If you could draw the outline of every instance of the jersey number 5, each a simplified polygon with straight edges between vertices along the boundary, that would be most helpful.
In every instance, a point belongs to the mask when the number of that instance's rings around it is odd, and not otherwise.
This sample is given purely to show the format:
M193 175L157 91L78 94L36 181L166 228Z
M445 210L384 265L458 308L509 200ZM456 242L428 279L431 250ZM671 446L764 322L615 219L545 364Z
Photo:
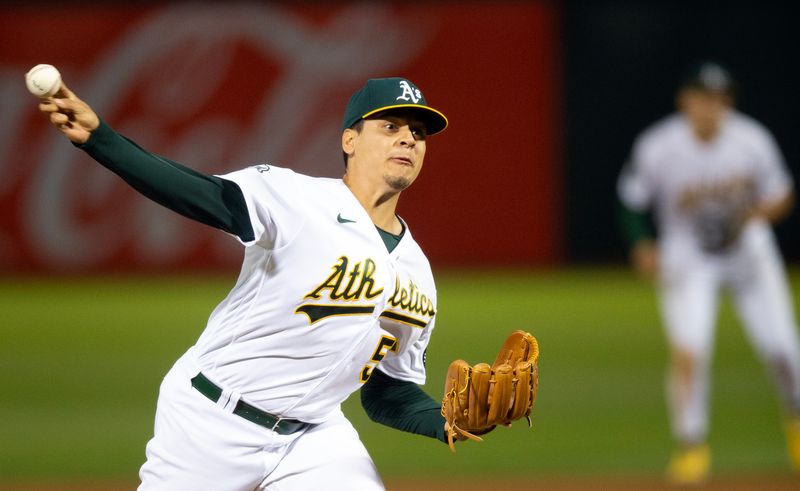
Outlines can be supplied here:
M397 353L398 345L397 341L394 337L383 335L380 340L377 347L368 363L364 365L360 375L360 379L361 383L365 383L370 378L372 371L385 356L389 350Z

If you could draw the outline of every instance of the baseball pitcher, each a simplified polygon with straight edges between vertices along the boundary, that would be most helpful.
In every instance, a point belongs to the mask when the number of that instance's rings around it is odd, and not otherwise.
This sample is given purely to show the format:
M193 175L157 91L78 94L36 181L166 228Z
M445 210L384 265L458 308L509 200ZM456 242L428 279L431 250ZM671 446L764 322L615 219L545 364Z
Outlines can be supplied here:
M299 490L322 489L371 490L384 489L376 468L350 422L343 415L339 405L353 392L361 388L362 403L371 420L448 443L477 436L530 414L536 389L538 345L530 333L512 332L493 366L460 363L449 378L441 404L419 388L426 380L425 352L437 319L437 293L429 263L406 223L395 212L400 194L415 181L423 165L428 138L444 130L449 122L441 112L429 106L421 91L407 78L370 79L351 98L345 109L341 140L346 168L342 179L312 178L272 164L256 165L224 175L206 175L145 150L112 129L64 85L58 95L44 98L39 107L70 141L149 198L185 216L229 233L245 247L240 277L226 298L215 308L198 340L172 367L160 387L154 433L146 448L147 459L140 471L141 490Z

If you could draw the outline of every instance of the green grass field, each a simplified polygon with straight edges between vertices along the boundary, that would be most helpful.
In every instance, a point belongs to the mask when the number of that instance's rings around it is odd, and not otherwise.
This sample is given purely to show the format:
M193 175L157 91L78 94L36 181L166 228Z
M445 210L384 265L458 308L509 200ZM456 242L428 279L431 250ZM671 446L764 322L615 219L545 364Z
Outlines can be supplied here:
M383 476L436 477L505 474L548 476L659 475L671 450L662 388L666 351L651 287L624 269L605 268L523 272L473 272L447 271L438 273L439 313L436 332L429 347L427 392L438 400L447 364L456 357L472 362L490 361L509 330L520 328L533 332L541 343L540 386L532 431L520 422L510 429L500 428L480 444L464 443L455 455L439 442L389 429L367 421L355 394L344 405ZM114 479L135 482L152 426L159 381L177 357L197 338L213 306L226 294L235 277L218 277L0 280L0 375L0 481ZM711 439L715 472L722 474L789 474L776 395L743 336L728 302L724 304L718 327L714 374ZM800 305L800 275L793 273L796 305Z

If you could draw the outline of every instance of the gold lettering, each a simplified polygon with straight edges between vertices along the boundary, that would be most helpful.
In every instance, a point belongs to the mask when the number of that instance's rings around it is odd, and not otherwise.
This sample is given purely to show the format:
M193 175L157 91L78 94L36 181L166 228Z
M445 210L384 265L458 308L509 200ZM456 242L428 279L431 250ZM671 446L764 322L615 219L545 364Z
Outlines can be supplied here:
M331 300L358 300L363 296L367 299L371 299L383 293L383 288L376 288L374 276L376 269L374 261L368 258L361 262L356 263L350 268L347 256L341 256L338 261L332 268L332 272L316 289L305 295L305 298L319 299L325 290L329 291L328 295Z
M406 289L402 289L401 291L399 305L401 308L406 309L408 308L408 292Z
M368 258L364 261L364 270L360 285L355 295L357 298L361 298L362 292L366 299L371 299L381 294L384 290L382 287L375 290L375 282L373 275L376 269L376 265L372 259Z
M395 280L394 290L393 294L388 301L389 304L393 306L397 306L398 304L397 297L400 292L401 288L400 287L399 277L397 276L396 275Z
M352 288L356 280L360 276L361 270L360 263L356 263L353 268L349 275L349 280L347 285L344 291L344 298L348 300L355 298L358 298L359 291L352 292ZM363 285L363 280L361 284Z
M323 283L310 293L306 294L304 298L312 298L316 299L320 298L320 293L326 290L330 290L329 297L334 300L340 298L341 294L336 291L340 287L346 273L348 266L348 258L345 256L341 256L338 263L332 267L333 271L323 282Z
M735 197L754 193L755 184L752 178L745 176L735 176L726 180L718 182L705 183L692 187L683 190L678 199L678 205L680 209L687 212L691 212L699 207L705 202L713 201L726 202Z
M398 307L411 313L415 313L433 316L436 312L432 301L425 295L421 293L417 285L413 281L409 281L408 288L401 288L398 277L395 278L395 290L392 296L388 299L388 304L394 307Z

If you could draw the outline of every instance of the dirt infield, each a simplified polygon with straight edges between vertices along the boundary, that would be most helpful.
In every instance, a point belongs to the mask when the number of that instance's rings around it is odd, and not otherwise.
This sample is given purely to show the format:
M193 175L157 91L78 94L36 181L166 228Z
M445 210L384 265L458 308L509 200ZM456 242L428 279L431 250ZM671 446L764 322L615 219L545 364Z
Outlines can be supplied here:
M655 478L616 478L605 476L598 477L564 478L537 478L510 480L439 480L433 481L389 480L385 483L387 491L426 491L430 490L445 491L497 491L516 490L573 491L673 491L689 488L693 491L787 491L800 489L800 476L757 476L718 478L703 485L686 488L677 487ZM126 491L135 490L137 483L118 482L83 482L67 483L47 482L0 484L0 491Z
M617 478L601 476L592 478L550 478L542 479L477 481L473 480L463 482L445 481L428 482L420 481L386 482L387 491L455 490L464 491L485 491L528 490L559 491L672 491L688 489L699 491L787 491L800 489L800 476L754 476L713 480L703 485L683 488L655 478Z

